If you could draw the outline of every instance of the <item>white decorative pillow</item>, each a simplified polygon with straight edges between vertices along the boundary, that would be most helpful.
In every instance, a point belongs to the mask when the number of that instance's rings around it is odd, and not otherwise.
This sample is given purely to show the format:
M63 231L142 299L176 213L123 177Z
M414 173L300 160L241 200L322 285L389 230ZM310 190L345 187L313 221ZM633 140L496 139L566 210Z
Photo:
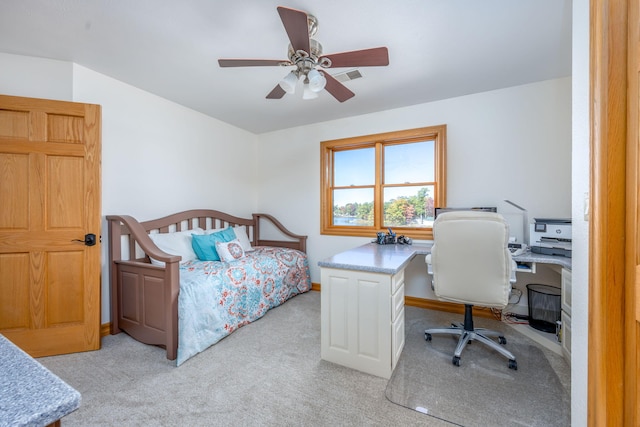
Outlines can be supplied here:
M245 253L246 252L253 251L254 249L252 247L246 231L246 226L242 225L244 226L237 226L233 227L233 229L236 235L236 237L240 243Z
M219 242L219 241L215 243L216 249L222 261L228 262L242 258L245 254L241 244L237 238L228 242Z
M197 259L197 256L192 247L192 234L202 235L205 231L200 228L193 228L195 229L177 232L165 233L153 233L148 235L160 250L172 255L178 255L182 257L181 262ZM164 266L165 263L154 259L150 257L152 264L157 265Z

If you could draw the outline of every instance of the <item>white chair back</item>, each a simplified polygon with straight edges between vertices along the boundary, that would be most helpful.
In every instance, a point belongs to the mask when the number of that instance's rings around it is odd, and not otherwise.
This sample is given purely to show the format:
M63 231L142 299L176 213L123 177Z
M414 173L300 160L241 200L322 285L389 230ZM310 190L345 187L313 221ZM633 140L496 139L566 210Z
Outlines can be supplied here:
M496 213L476 211L456 211L440 214L434 223L434 244L432 248L430 260L432 264L434 291L438 298L447 301L489 307L502 308L507 305L511 290L512 258L508 248L509 226L502 216Z

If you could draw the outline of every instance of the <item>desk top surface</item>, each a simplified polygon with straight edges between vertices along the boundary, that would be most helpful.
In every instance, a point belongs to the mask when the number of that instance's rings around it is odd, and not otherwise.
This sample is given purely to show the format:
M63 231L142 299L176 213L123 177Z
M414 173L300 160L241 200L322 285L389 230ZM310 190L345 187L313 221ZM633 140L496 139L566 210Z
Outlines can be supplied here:
M361 271L385 274L395 274L405 268L411 259L417 255L425 255L430 253L433 242L423 244L405 245L379 245L375 243L369 243L334 255L318 262L319 267ZM537 263L556 264L569 269L571 268L571 258L551 255L536 254L529 252L513 258L516 262L527 263Z
M77 409L80 405L81 397L79 392L70 386L8 340L0 334L0 426L45 426L54 422Z
M415 255L426 254L430 253L432 243L407 245L391 244L393 245L379 245L375 243L369 243L364 245L342 252L320 261L317 263L321 267L363 271L375 273L390 274L394 274L402 270Z

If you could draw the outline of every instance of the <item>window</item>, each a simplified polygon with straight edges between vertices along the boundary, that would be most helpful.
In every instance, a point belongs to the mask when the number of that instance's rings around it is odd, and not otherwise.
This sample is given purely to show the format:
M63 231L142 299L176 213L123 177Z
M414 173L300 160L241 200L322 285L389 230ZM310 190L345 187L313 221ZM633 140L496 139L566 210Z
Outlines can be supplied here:
M445 175L446 125L416 129L321 142L321 234L375 237L376 232L392 227L398 235L402 234L417 239L431 239L435 206L446 206Z

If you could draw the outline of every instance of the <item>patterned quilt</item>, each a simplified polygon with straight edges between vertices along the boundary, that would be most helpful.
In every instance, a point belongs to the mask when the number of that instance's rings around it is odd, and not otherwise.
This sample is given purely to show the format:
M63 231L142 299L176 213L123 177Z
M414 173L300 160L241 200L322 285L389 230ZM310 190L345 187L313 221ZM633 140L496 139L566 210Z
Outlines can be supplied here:
M182 263L180 267L180 290L178 302L178 343L177 366L214 344L237 329L263 316L268 310L281 304L290 298L311 289L311 283L307 255L294 249L258 246L241 259L230 262L193 260Z

